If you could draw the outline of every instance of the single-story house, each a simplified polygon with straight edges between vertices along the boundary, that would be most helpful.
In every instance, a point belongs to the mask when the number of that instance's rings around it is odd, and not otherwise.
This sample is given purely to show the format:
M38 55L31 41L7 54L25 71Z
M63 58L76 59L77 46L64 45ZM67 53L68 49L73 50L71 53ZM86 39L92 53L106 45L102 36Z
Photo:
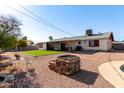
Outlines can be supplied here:
M91 29L87 30L86 29L86 33L85 36L82 36L68 37L56 39L50 40L52 41L38 43L37 45L39 45L40 49L43 50L54 50L69 51L75 51L90 50L94 50L109 51L112 47L112 42L114 41L113 34L112 32L108 32L104 33L93 34Z

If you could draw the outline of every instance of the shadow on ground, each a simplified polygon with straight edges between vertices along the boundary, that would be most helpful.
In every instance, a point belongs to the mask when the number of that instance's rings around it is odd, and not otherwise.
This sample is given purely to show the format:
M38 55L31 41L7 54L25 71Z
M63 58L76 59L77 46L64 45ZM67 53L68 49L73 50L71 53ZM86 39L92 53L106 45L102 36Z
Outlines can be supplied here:
M96 53L103 52L101 51L95 51L89 50L91 51L87 50L82 50L84 51L74 51L69 53L81 54L92 55Z
M80 71L71 76L68 77L72 79L73 79L86 84L89 85L93 85L99 75L98 73L94 72L92 72L84 70L81 69Z
M74 51L70 53L83 54L91 55L94 54L101 52L106 53L124 53L124 50L115 50L109 51L105 51L95 50L97 51L91 50L84 50L80 51Z
M109 53L124 53L124 50L114 50Z

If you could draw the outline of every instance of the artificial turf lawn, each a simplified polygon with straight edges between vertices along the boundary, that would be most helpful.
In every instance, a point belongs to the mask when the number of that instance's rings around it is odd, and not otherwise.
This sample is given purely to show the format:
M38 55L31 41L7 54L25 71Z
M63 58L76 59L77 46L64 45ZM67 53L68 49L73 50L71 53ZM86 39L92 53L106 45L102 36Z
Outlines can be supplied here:
M32 50L30 51L26 51L22 52L22 53L34 56L42 56L55 54L60 54L65 52L58 51L54 51L42 50Z

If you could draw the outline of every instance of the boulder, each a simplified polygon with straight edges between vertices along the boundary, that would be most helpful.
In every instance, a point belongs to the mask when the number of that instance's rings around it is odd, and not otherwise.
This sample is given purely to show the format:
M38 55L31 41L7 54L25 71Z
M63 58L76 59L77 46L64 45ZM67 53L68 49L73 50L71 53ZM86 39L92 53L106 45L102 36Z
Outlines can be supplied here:
M21 56L18 54L13 55L16 57L16 60L20 60Z
M0 88L12 88L12 84L7 82L5 83L0 83Z
M78 56L72 55L61 55L63 56L58 56L57 59L53 60L50 61L48 67L52 70L58 73L66 75L70 75L75 73L76 72L80 70L80 58Z
M11 58L9 56L5 55L0 55L0 61L6 60L10 60Z
M13 65L11 61L9 60L2 60L4 61L0 61L0 71L3 70L4 70L8 67Z
M0 74L0 88L11 88L12 87L12 83L14 79L14 75L8 74Z
M12 74L0 74L0 82L7 82L15 80L14 79L14 75Z

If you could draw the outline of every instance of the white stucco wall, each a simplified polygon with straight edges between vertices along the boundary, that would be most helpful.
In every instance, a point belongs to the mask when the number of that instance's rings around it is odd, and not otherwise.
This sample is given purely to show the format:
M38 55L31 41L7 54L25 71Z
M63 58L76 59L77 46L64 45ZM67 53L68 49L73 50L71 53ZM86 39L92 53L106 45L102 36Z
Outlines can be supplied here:
M108 50L112 48L112 40L108 39L107 41L108 43L107 44L107 48Z
M72 41L68 43L70 48L71 46L73 51L74 50L75 50L77 46L83 46L81 47L85 50L101 50L105 51L109 50L112 46L112 41L108 39L103 39L99 40L99 47L89 47L89 40L81 41L81 44L79 44L79 41Z
M99 47L89 47L89 40L83 41L82 40L82 45L84 50L101 50L105 51L109 50L112 46L112 41L108 39L102 39L100 40L99 41Z
M71 46L73 51L74 49L75 51L76 46L80 45L78 43L78 41L71 41L68 43L70 48Z
M39 48L39 50L47 50L47 43L45 42L43 42L43 48Z
M79 41L73 41L63 42L64 44L65 42L65 47L72 47L72 50L75 50L77 46L83 46L81 47L85 50L99 50L106 51L110 50L110 49L112 46L112 41L109 39L100 39L99 42L99 47L89 47L89 40L81 41L81 44L79 44ZM56 50L61 50L61 44L62 42L53 42L52 45L55 51ZM47 44L45 43L43 43L43 48L40 48L40 50L46 50L47 48Z

